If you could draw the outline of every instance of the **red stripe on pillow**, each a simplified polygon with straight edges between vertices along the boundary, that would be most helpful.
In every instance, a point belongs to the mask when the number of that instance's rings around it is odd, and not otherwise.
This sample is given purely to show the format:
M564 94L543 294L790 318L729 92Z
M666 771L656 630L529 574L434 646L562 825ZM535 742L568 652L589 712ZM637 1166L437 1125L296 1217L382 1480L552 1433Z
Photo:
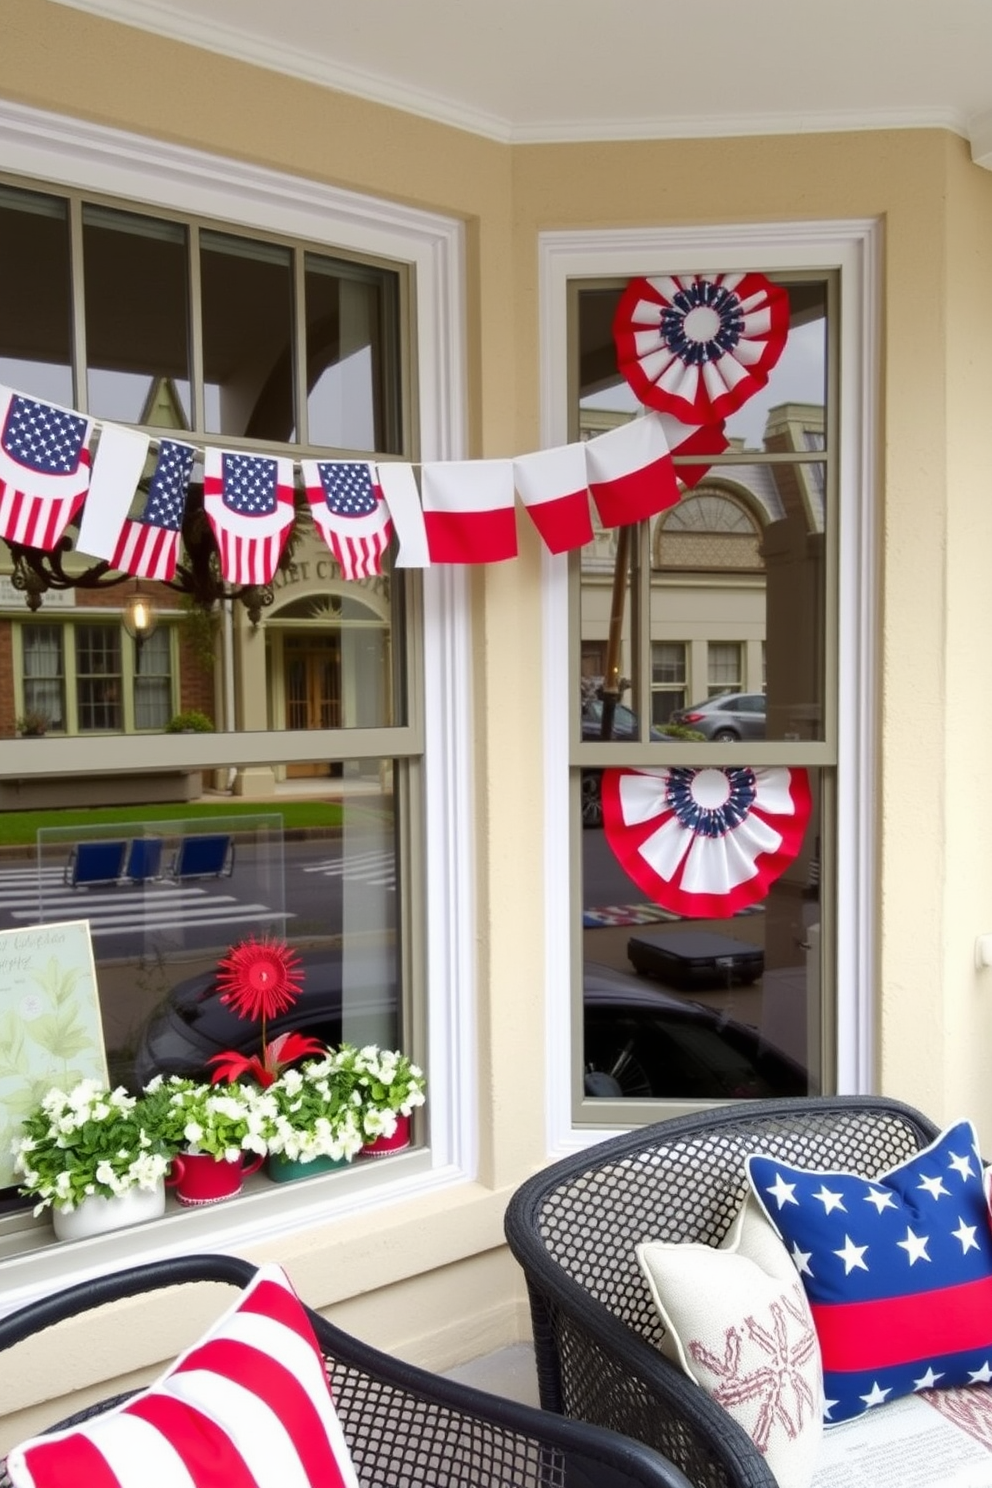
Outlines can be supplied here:
M258 1488L257 1480L234 1443L223 1428L188 1403L157 1393L140 1397L125 1408L127 1413L144 1420L164 1437L182 1460L195 1484L213 1485L223 1483L226 1488Z
M825 1370L861 1372L949 1354L986 1349L989 1341L989 1319L992 1315L992 1277L929 1292L854 1303L810 1304Z
M173 1379L189 1370L208 1371L243 1386L274 1412L288 1433L309 1481L330 1488L337 1488L343 1481L324 1423L307 1389L286 1366L268 1354L244 1342L220 1338L207 1343L192 1352L173 1372ZM329 1413L332 1408L328 1392L327 1407Z
M24 1452L25 1463L33 1481L48 1488L120 1488L119 1480L97 1447L79 1431L68 1434L67 1438L37 1442Z

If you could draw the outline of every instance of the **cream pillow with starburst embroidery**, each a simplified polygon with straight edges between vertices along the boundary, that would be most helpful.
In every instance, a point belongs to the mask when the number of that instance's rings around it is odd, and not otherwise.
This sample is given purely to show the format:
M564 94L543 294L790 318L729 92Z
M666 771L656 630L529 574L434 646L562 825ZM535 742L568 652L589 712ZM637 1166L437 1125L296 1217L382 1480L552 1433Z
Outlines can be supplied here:
M662 1350L741 1425L758 1447L781 1488L809 1488L822 1440L823 1388L819 1348L805 1291L785 1246L754 1199L749 1196L719 1248L695 1243L647 1242L637 1246L637 1256L665 1329Z

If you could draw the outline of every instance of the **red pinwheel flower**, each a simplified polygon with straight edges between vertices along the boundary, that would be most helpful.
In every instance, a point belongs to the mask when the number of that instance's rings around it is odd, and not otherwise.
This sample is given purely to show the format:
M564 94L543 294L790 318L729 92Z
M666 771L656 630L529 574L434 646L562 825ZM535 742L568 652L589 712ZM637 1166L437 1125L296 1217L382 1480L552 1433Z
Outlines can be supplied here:
M789 329L789 302L786 290L756 273L669 276L633 279L624 289L612 324L620 371L643 405L673 414L687 425L709 424L728 417L764 386L784 347Z
M283 942L267 939L257 940L253 937L234 946L218 964L217 985L222 991L221 1001L231 1006L239 1017L262 1022L289 1009L299 996L303 979L298 956Z
M320 1056L326 1054L326 1046L319 1040L292 1032L288 1032L263 1045L261 1054L248 1056L233 1050L225 1051L210 1058L207 1063L216 1066L211 1078L211 1083L233 1083L246 1076L265 1089L273 1083L285 1067L308 1055Z
M630 878L661 906L688 918L726 918L766 897L770 885L799 853L813 803L806 771L796 768L666 767L653 769L607 769L602 773L601 792L605 836L614 854Z

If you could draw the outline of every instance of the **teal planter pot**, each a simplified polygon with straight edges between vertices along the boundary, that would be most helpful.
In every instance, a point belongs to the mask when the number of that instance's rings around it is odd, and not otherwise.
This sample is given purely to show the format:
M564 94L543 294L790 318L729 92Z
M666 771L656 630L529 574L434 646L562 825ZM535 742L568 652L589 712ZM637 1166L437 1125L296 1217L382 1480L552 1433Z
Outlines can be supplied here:
M269 1153L266 1159L265 1166L266 1175L274 1182L286 1182L313 1177L348 1166L347 1159L334 1159L326 1156L315 1158L308 1162L287 1159L281 1154Z

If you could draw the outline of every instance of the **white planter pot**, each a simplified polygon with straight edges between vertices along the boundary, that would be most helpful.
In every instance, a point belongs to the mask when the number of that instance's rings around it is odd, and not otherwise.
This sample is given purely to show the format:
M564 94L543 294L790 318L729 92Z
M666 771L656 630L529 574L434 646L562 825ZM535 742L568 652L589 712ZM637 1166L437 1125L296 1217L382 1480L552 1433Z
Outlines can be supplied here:
M100 1196L88 1197L72 1211L52 1210L52 1221L56 1237L60 1240L76 1240L161 1217L165 1211L165 1183L161 1181L151 1190L136 1187L120 1196L108 1198Z

